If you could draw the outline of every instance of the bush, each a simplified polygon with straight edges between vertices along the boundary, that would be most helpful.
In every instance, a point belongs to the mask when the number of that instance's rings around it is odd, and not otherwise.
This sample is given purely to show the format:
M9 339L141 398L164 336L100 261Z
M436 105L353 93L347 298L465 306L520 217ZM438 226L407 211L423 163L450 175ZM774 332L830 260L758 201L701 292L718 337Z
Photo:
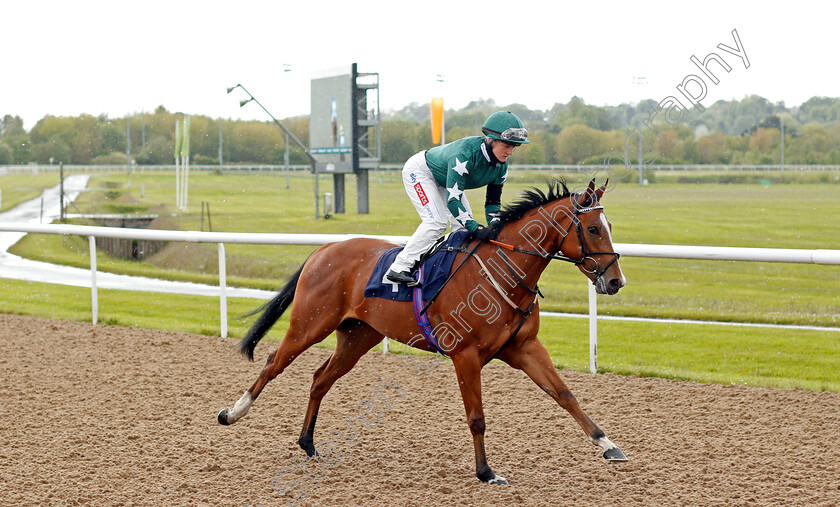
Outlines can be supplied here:
M72 157L72 151L69 145L56 136L46 141L34 144L32 148L35 161L41 164L46 164L62 162L69 163Z
M12 148L7 144L3 142L0 142L0 165L7 165L12 164L14 160Z
M213 165L218 164L218 157L210 157L205 155L197 154L191 157L191 163L198 165Z
M638 183L639 177L638 165L631 165L619 173L615 172L609 176L612 179L617 179L618 182L625 183ZM643 168L642 175L643 179L647 179L649 184L653 184L657 181L656 170L656 165L644 165Z
M92 159L91 163L95 165L126 165L126 154L118 152L113 152L106 155L101 155Z

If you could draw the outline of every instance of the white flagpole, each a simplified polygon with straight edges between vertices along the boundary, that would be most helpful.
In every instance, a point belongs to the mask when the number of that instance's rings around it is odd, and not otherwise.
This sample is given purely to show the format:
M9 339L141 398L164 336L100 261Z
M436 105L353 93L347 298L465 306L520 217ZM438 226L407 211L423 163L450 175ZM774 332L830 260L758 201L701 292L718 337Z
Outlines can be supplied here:
M184 122L184 128L183 151L185 155L184 166L184 172L183 181L184 185L183 196L183 208L186 213L188 206L188 191L189 169L190 143L190 132L191 120L190 116L186 116Z
M180 170L180 124L178 120L176 120L175 129L175 150L174 154L175 158L176 191L176 209L180 210L181 207L180 202L181 197Z

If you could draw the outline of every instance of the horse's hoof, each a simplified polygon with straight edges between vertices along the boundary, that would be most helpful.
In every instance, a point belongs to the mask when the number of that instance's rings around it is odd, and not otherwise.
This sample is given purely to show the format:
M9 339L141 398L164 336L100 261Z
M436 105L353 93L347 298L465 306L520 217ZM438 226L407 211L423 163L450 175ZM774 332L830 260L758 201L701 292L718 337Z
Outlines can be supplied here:
M304 450L308 458L316 458L320 457L314 445L311 441L303 441L299 440L299 445L302 450Z
M509 482L503 477L496 475L493 479L487 480L488 484L497 485L509 485Z
M224 425L230 425L227 418L228 414L228 408L224 408L218 413L217 418L219 424Z
M613 462L625 462L629 460L624 453L617 447L613 447L603 453L603 457L608 461Z

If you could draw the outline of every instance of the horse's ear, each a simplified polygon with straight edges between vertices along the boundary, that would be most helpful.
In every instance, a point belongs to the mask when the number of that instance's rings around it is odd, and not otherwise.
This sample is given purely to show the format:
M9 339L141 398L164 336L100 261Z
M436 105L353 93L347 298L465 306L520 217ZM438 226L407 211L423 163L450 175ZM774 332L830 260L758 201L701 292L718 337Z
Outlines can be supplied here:
M598 201L600 201L608 186L609 181L608 177L603 186L602 186L594 192L596 196Z
M593 178L590 182L586 191L578 195L577 199L577 203L579 207L588 207L594 203L596 198L595 179Z

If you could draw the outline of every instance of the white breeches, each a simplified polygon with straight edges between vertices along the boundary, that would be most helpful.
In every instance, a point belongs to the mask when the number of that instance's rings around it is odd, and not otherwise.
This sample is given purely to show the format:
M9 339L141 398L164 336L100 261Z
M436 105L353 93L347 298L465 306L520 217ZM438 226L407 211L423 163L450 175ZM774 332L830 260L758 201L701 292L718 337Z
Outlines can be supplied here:
M402 176L405 189L422 222L408 241L405 247L396 258L390 269L399 272L410 270L420 258L444 233L448 224L453 232L465 229L451 213L446 205L448 194L447 190L436 182L425 160L425 151L421 151L408 159L402 171ZM465 194L461 196L461 201L468 213L473 214Z

